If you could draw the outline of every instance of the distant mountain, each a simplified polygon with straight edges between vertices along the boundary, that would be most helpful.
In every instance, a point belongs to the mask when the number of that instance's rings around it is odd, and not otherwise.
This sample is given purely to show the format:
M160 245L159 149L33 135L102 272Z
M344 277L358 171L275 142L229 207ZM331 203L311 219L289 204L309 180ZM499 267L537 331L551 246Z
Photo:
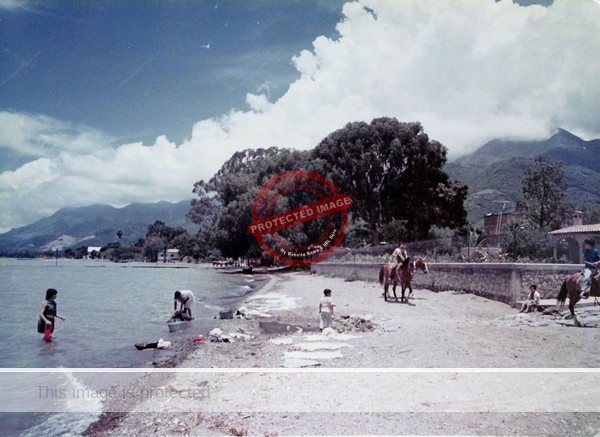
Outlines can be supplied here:
M586 141L560 128L550 139L539 141L516 141L504 139L498 139L490 141L471 154L460 158L446 165L445 170L451 178L461 181L469 186L469 195L465 206L471 223L481 228L485 214L513 210L517 202L523 200L522 189L522 180L533 165L533 161L536 156L541 155L548 160L561 162L567 185L567 201L575 207L590 204L600 207L600 139Z
M84 207L61 209L51 216L39 220L35 223L0 234L0 254L12 256L33 251L63 249L83 246L104 246L108 243L119 241L117 233L120 229L123 234L121 240L121 244L133 244L145 236L148 226L158 220L170 226L181 226L191 231L195 231L196 226L186 221L185 216L190 208L190 201L186 200L175 204L164 201L152 204L140 203L132 204L122 208L115 208L111 206L98 204Z

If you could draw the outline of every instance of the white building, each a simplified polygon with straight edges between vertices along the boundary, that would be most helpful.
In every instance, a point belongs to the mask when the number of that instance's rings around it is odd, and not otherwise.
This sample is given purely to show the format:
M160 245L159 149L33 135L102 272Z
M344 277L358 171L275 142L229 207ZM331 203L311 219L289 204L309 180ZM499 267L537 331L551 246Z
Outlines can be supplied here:
M180 258L179 249L174 248L172 249L167 249L166 254L166 262L173 262L180 261ZM160 251L158 255L158 261L164 261L164 252Z
M101 256L101 252L100 254L101 247L94 247L91 246L87 247L87 253L84 259L100 258ZM93 253L96 252L95 254Z

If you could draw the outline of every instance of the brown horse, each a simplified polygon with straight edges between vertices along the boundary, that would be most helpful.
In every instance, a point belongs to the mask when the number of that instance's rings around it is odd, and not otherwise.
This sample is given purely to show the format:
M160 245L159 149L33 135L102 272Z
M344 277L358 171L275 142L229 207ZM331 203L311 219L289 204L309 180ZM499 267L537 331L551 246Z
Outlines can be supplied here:
M426 261L421 258L413 259L409 257L399 265L395 264L387 264L381 267L379 275L379 281L384 287L384 298L386 302L388 299L388 292L390 283L394 284L392 288L396 302L398 299L396 292L396 286L400 283L402 292L401 301L405 301L405 290L408 289L409 293L406 299L408 302L408 298L412 296L412 289L411 282L417 269L421 269L424 273L428 273L428 267Z
M562 308L565 302L567 297L569 297L569 309L574 321L575 326L581 327L582 325L578 320L574 310L576 303L581 299L580 294L580 289L583 278L583 272L578 272L568 276L562 285L556 301L558 302ZM592 273L590 294L593 296L600 296L600 268L595 268Z

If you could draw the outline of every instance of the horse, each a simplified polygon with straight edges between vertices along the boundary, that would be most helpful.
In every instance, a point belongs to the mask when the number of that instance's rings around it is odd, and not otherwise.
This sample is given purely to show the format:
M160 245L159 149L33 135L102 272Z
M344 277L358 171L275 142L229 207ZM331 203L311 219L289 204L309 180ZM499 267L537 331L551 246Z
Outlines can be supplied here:
M411 282L417 269L421 269L424 273L428 273L428 267L426 261L421 258L411 259L413 258L408 257L400 265L394 264L387 264L381 267L379 274L379 281L384 287L384 298L386 302L388 299L388 292L390 283L393 284L392 290L396 301L398 300L396 289L397 285L400 284L402 288L401 302L405 300L405 290L408 289L409 293L406 299L408 302L408 298L412 296L412 289Z
M395 290L398 283L400 282L398 276L398 271L401 266L400 264L386 264L381 267L379 274L379 283L384 286L384 291L383 295L386 302L390 283L393 283L393 290L397 301L397 298ZM408 266L411 259L407 257L402 263L402 266Z
M569 309L574 322L575 326L580 327L582 326L578 320L574 310L576 303L581 299L580 294L580 289L583 278L583 272L579 272L572 274L566 278L562 285L557 298L557 303L560 303L561 309L564 304L568 296L569 298ZM600 268L596 267L592 273L590 295L596 296L600 296Z

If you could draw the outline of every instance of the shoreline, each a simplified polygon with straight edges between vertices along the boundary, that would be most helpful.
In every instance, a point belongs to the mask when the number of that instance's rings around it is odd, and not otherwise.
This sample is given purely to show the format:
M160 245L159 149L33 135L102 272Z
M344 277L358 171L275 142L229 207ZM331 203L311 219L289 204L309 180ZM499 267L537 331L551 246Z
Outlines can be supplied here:
M129 412L125 411L106 411L114 409L129 409L130 405L126 407L118 401L110 401L110 406L104 405L102 411L94 422L90 423L82 435L91 437L102 436L109 432L118 428L120 422L126 418ZM153 362L151 367L148 367L149 371L154 368L178 368L196 352L197 345L188 338L184 344L175 345L173 346L178 349L170 354L172 355L157 362ZM237 309L240 303L249 297L259 292L270 284L274 279L273 275L269 274L267 278L255 282L256 285L231 305L230 309ZM141 385L140 377L127 384L126 390L139 390ZM226 324L227 320L220 319L220 325ZM157 383L158 379L152 382ZM208 335L205 340L208 341Z
M178 367L194 353L197 345L188 338L185 344L179 345L182 349L171 356L154 364L151 368L173 368ZM259 292L267 286L272 280L271 274L269 277L259 280L255 280L254 286L243 295L238 298L229 306L229 310L235 311L239 306L239 304L249 297ZM213 317L214 320L218 320L218 325L226 325L228 321L227 319L219 319L218 315ZM208 335L206 335L206 341L208 341Z
M403 433L412 435L451 434L467 435L500 434L570 435L585 428L600 430L600 414L585 407L599 403L600 395L589 389L600 382L596 373L573 376L538 373L511 373L506 384L503 378L491 378L488 373L436 373L434 369L463 368L554 368L600 367L600 359L592 348L598 338L598 329L572 329L561 315L523 314L505 304L465 293L415 290L415 297L407 304L383 301L379 284L294 272L271 276L262 286L244 297L238 304L254 314L250 320L236 319L224 321L222 332L250 336L245 340L238 338L232 343L200 343L176 364L177 368L229 369L233 368L287 370L282 372L203 372L154 374L140 382L148 389L163 387L181 391L189 387L210 389L210 396L193 402L188 399L173 400L147 399L132 405L107 405L97 425L85 435L94 437L159 434L164 435L324 435L399 433L394 421L404 424ZM317 307L323 288L331 288L336 306L335 326L340 332L331 337L319 334ZM324 370L338 368L342 373L305 372L303 368ZM600 310L594 309L587 320L600 323ZM383 372L384 380L377 373L360 371L373 368L399 372ZM579 394L577 400L570 399L571 392ZM458 385L454 389L442 390L450 384ZM557 387L549 394L543 387ZM385 400L388 392L394 393L393 399ZM359 417L356 429L349 425ZM484 394L477 387L489 387Z

